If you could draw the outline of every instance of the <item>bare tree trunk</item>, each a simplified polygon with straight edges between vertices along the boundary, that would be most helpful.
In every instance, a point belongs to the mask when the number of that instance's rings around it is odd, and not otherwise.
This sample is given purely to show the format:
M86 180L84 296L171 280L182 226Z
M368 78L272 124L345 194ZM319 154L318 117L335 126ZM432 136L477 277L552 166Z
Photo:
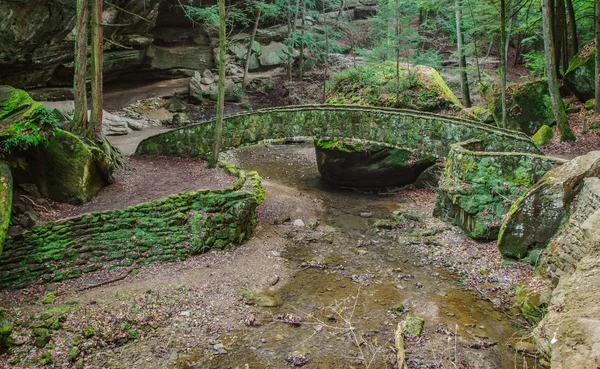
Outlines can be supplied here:
M555 65L556 63L551 28L551 15L550 0L542 0L542 19L544 43L545 58L551 104L554 115L560 134L559 141L576 140L568 124L564 107L560 94Z
M302 81L303 79L304 69L305 47L304 43L305 31L306 6L306 0L302 0L301 11L301 22L302 28L301 33L300 52L299 61L298 76L298 80Z
M102 137L103 105L103 42L102 7L103 3L102 0L92 0L91 23L91 36L92 40L91 45L91 54L92 82L91 86L92 96L91 106L90 129L89 136L101 141Z
M502 116L501 120L501 124L503 128L507 128L507 119L506 95L507 75L506 70L507 62L506 64L507 57L506 48L505 46L507 38L506 31L506 0L501 0L500 14L501 18L501 38L500 42L501 56L501 112Z
M462 9L461 0L456 0L456 14L457 36L457 48L459 60L460 75L461 81L461 90L463 98L463 103L466 108L471 108L471 102L468 81L466 67L466 58L464 54L463 45L463 36L461 24L462 22Z
M596 77L595 90L595 111L600 114L600 1L596 0L595 3L595 42L596 46L595 57L595 73Z
M245 91L247 87L247 78L249 70L249 66L253 50L253 46L255 39L260 20L262 15L261 10L259 10L256 19L252 32L246 56L244 67L244 71L242 85L242 89Z
M472 36L474 44L474 48L476 61L477 74L478 78L478 83L481 83L482 78L481 73L479 59L479 51L480 51L477 43L477 39L474 33ZM469 7L469 10L471 18L474 24L476 23L475 20L471 4L469 0L467 0L467 3Z
M322 98L322 102L325 103L326 97L326 91L327 89L326 84L328 79L329 73L329 36L328 32L327 21L325 20L325 16L323 16L324 21L325 41L325 74L323 80L322 93L323 97ZM322 7L322 13L325 14L325 2L323 2Z
M295 33L299 7L299 0L296 0L295 8L293 14L293 24L292 21L292 13L288 17L288 52L287 75L288 82L292 82L293 52L294 54L293 41L293 36Z
M566 0L566 5L568 20L569 29L570 47L569 60L577 54L579 48L578 43L577 28L575 16L575 12L572 0Z
M225 10L225 0L218 0L219 12L219 49L218 72L217 113L216 111L215 132L213 142L213 146L209 162L209 168L215 168L218 161L222 138L225 94L225 55L226 47Z
M86 79L87 65L88 43L89 11L89 4L87 0L77 0L76 7L77 20L76 29L76 39L74 57L74 114L72 126L73 131L80 134L84 134L88 124L87 99Z

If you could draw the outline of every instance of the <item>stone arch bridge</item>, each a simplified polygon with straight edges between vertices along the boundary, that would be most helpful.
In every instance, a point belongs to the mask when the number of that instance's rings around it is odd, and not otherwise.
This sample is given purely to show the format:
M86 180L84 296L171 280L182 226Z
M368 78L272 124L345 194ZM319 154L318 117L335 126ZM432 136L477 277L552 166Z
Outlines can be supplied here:
M499 128L475 121L416 111L349 105L301 105L257 110L225 117L223 124L223 149L250 145L269 140L283 140L297 137L331 139L353 139L379 143L402 149L406 149L441 158L446 158L451 144L471 139L481 140L484 151L507 152L541 153L534 143L523 133ZM186 157L205 157L211 150L215 127L215 120L184 127L147 138L139 144L136 153L146 155L160 155Z

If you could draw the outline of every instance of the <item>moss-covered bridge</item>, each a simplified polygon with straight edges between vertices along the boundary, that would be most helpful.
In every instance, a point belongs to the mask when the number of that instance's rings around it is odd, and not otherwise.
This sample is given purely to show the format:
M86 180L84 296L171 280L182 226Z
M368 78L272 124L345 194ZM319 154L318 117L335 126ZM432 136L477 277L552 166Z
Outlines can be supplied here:
M471 139L480 139L485 151L509 151L539 153L538 147L524 134L491 126L475 121L415 111L348 105L304 105L265 109L225 117L223 125L223 148L231 148L254 144L267 140L281 140L298 137L322 138L355 139L380 143L402 149L406 149L441 158L445 158L450 149L450 144ZM136 154L188 157L204 157L211 151L216 121L209 121L188 126L150 137L142 141L137 149Z

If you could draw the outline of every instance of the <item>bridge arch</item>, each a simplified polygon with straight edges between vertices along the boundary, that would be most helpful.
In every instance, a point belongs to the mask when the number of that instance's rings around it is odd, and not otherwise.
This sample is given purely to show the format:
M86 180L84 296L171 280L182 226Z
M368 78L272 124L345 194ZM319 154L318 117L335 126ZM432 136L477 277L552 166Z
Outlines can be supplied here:
M533 153L538 154L539 150L525 134L488 125L475 121L416 111L351 105L303 105L263 109L224 117L222 147L226 149L255 144L267 140L280 140L296 137L354 139L380 143L399 148L408 149L440 158L446 158L451 144L471 139L477 139L481 141L485 151L507 151ZM160 155L186 157L204 157L211 151L215 125L215 120L187 126L147 138L139 144L136 153L146 155Z

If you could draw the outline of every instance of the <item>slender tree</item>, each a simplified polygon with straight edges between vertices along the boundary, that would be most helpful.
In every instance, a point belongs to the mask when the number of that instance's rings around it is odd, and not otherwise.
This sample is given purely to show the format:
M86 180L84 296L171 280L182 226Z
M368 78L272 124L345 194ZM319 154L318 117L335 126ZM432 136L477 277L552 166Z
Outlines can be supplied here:
M91 69L92 79L91 88L92 94L90 124L90 133L96 140L102 140L103 103L103 23L102 25L103 0L92 0L91 23Z
M77 0L76 5L76 12L77 16L75 32L76 32L76 37L74 57L74 114L72 128L73 132L81 134L85 134L88 126L87 98L86 79L87 65L88 43L89 9L89 4L87 0Z
M463 98L463 105L468 108L472 107L471 106L471 102L468 81L466 67L466 59L463 46L464 41L463 37L462 26L462 7L461 0L456 0L456 16L457 38L457 47L459 62L461 85L461 90Z
M545 62L552 108L554 115L560 134L559 141L576 140L567 121L565 109L560 94L556 71L556 62L554 50L554 44L551 25L551 15L550 0L542 0L542 21L544 40Z
M500 39L501 69L501 112L502 116L501 120L501 124L503 128L507 128L507 113L506 100L507 72L506 74L507 60L507 50L505 46L507 42L506 21L506 0L500 0L501 35Z
M218 0L219 14L219 49L218 72L217 112L216 113L215 132L213 142L213 147L209 162L209 168L214 168L217 164L221 145L223 125L225 88L225 56L227 44L226 39L226 23L225 0Z
M251 62L252 53L254 49L254 44L257 32L262 15L262 10L260 7L257 11L256 18L252 31L248 47L245 61L244 66L244 71L242 83L242 89L246 91L247 83L247 78L249 70L250 60Z

